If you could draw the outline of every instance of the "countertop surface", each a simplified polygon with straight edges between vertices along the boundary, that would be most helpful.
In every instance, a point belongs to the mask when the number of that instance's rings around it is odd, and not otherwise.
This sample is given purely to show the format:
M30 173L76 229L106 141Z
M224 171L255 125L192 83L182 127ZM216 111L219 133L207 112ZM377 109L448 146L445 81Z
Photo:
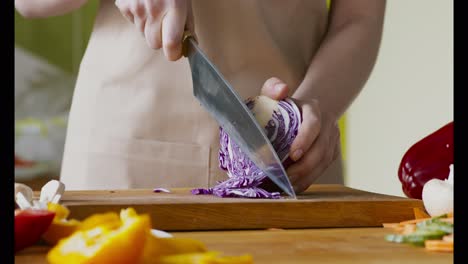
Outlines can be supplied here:
M235 255L252 254L255 264L268 263L363 263L410 263L415 264L422 263L426 264L439 263L448 264L453 262L453 253L430 252L425 249L405 244L398 244L385 241L384 236L392 231L384 228L321 228L319 229L272 230L238 231L214 231L192 232L172 232L173 236L194 238L203 242L209 250L219 251L226 255ZM46 254L50 247L42 246L35 246L18 253L15 257L15 263L35 264L46 263Z

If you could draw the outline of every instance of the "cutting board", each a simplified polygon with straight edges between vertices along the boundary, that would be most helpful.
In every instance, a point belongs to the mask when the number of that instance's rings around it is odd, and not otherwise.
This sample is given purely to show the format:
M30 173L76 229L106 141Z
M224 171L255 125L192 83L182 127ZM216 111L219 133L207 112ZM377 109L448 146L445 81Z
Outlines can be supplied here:
M169 231L226 230L282 228L287 229L302 228L361 227L378 227L385 223L402 221L414 218L413 208L424 208L421 200L411 199L368 192L339 185L314 185L305 192L301 194L295 199L285 197L279 200L261 199L221 198L210 195L194 195L190 193L190 189L171 189L169 193L155 193L150 189L74 191L66 191L61 202L70 209L71 213L69 218L82 219L92 214L112 211L119 212L122 208L133 207L139 213L145 213L151 216L153 228Z

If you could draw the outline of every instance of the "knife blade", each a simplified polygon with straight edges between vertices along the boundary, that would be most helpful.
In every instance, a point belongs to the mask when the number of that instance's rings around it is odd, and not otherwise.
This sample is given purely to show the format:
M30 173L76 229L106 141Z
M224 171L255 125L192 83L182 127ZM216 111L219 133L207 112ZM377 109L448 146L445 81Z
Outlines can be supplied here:
M250 159L253 163L267 175L269 179L288 195L295 199L296 195L283 166L278 156L271 143L251 112L238 94L226 80L221 73L198 46L196 41L189 32L185 32L183 40L183 55L188 58L191 70L193 85L193 94L199 101L204 108L213 116L218 123Z

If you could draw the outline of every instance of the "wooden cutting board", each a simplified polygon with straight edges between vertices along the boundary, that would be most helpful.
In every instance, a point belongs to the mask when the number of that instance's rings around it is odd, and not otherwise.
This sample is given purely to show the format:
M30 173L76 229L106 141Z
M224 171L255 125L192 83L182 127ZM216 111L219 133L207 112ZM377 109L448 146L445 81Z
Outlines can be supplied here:
M170 189L171 193L155 193L149 189L86 191L66 191L61 202L70 209L71 213L69 218L82 219L92 214L113 211L119 212L122 208L133 207L139 213L145 213L151 216L153 228L169 231L214 230L260 229L273 228L308 228L341 227L379 227L383 223L398 222L414 218L413 208L424 208L421 200L410 199L368 192L339 185L314 185L296 199L285 198L277 200L261 199L221 198L210 195L194 195L190 193L190 189Z

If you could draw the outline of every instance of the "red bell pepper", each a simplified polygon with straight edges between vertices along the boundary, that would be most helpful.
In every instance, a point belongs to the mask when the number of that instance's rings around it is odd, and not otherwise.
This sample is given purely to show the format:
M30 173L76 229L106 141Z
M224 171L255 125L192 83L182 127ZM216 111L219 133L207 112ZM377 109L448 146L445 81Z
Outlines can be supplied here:
M454 157L453 148L454 141L453 136L453 121L452 121L422 139L409 148L402 158L398 171L398 177L402 185L402 189L407 197L417 199L422 199L422 190L425 183L430 180L436 178L442 180L448 179L450 169L449 165L453 164Z
M55 217L55 213L51 211L46 210L32 209L27 209L23 210L15 210L14 235L15 233L15 252L16 252L25 248L33 245L39 241L41 237L47 230Z

